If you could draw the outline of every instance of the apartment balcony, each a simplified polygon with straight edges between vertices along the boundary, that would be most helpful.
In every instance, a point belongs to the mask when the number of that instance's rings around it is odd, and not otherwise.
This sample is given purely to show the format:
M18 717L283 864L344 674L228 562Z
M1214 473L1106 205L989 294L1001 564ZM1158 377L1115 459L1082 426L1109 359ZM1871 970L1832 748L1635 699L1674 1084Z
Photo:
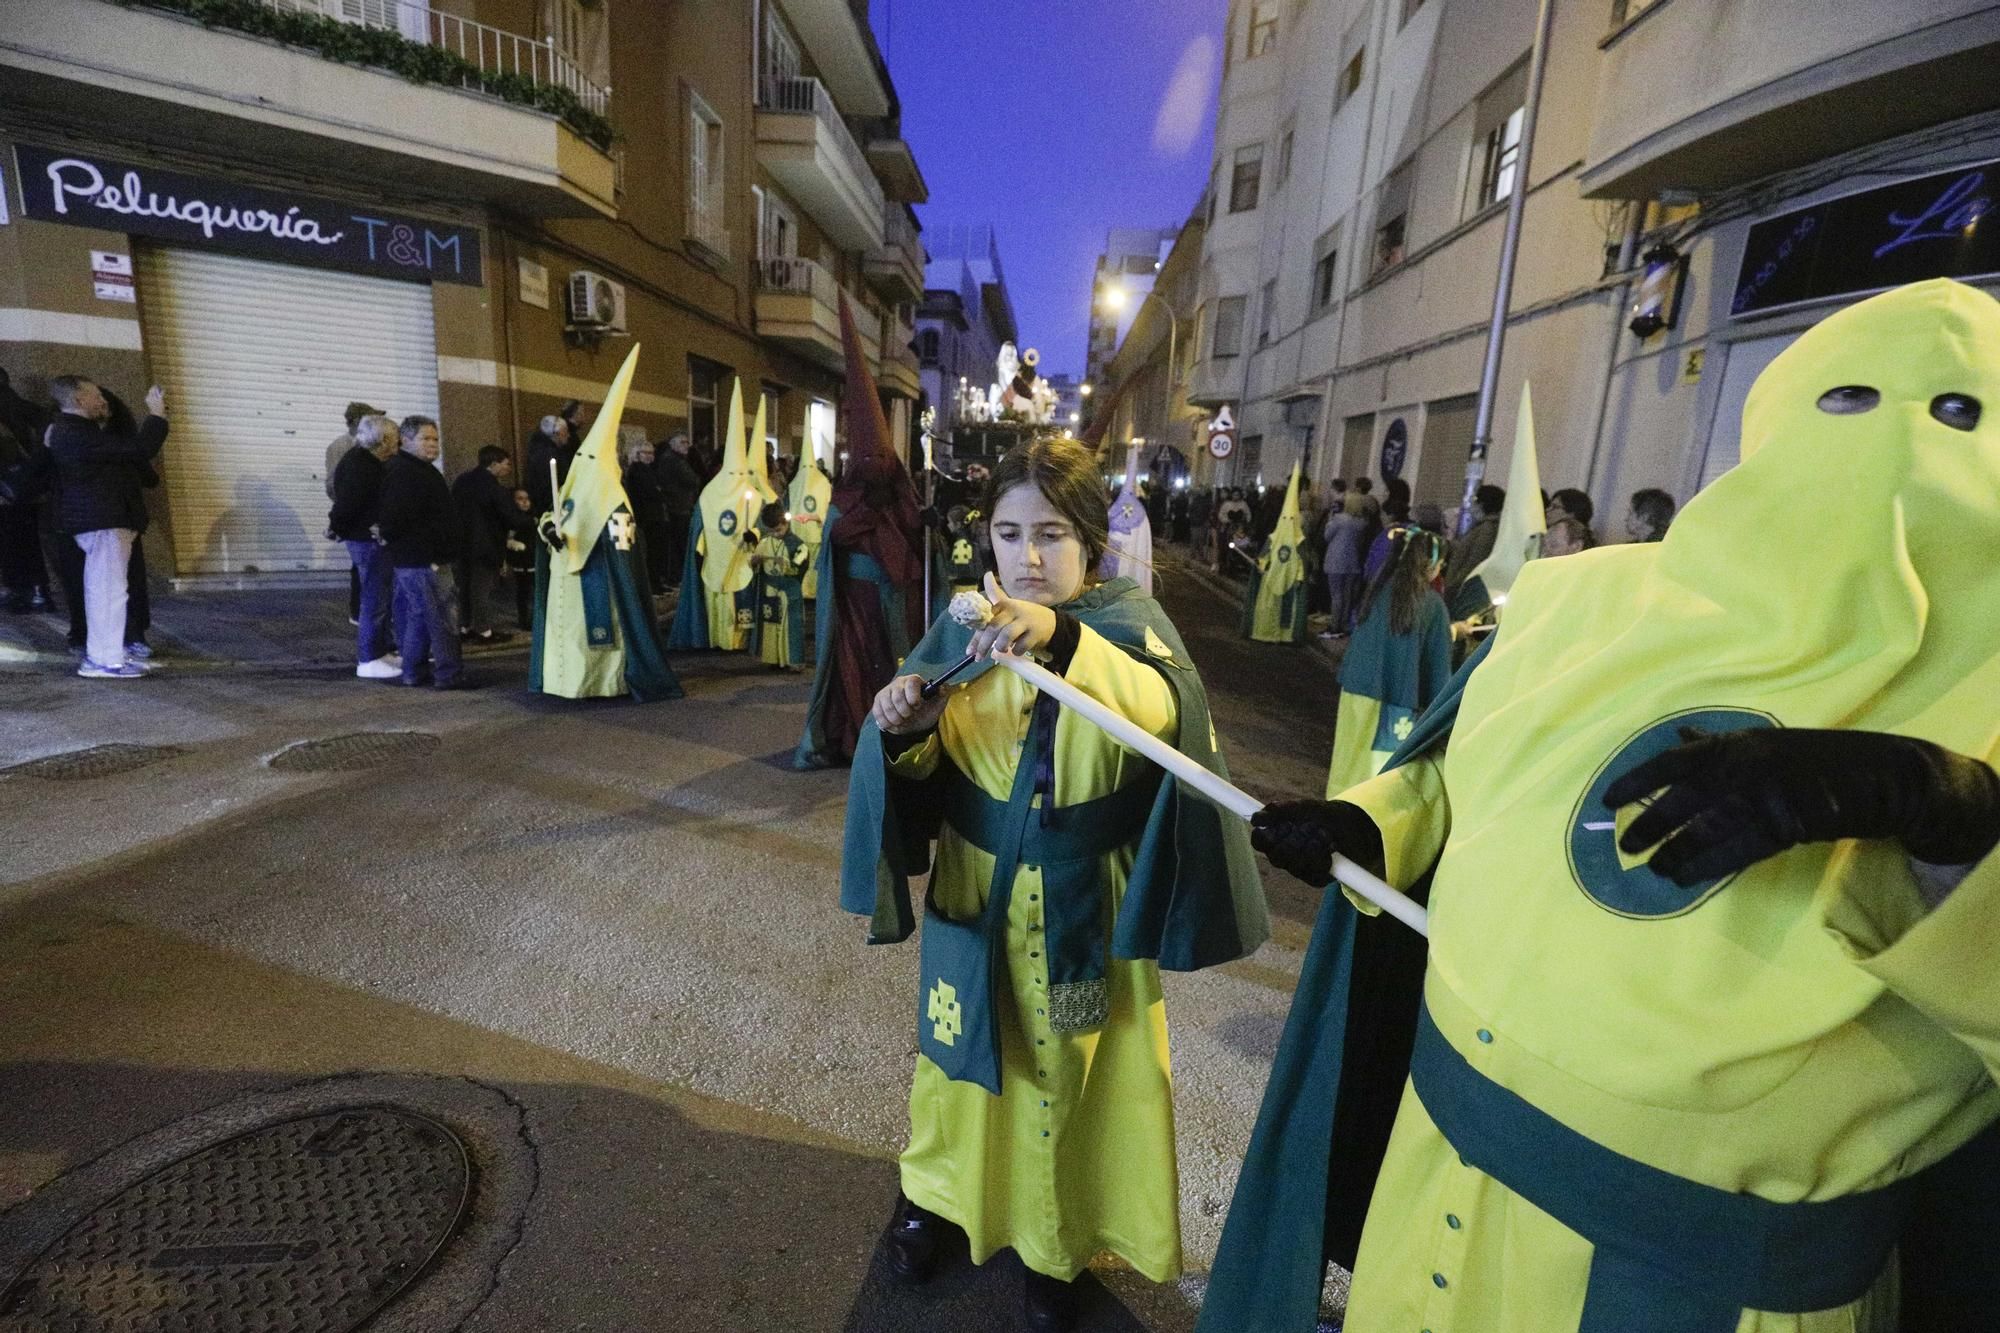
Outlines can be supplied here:
M831 94L819 80L810 78L770 79L755 117L758 159L840 248L872 253L883 245L885 195L868 161L846 125Z
M756 326L759 334L830 370L839 370L845 365L839 315L841 287L831 272L812 260L785 257L757 260ZM881 329L879 317L859 301L849 300L865 359L871 364L879 364Z
M919 204L928 202L928 188L908 143L899 137L893 138L870 138L866 147L867 157L882 182L888 199L898 203Z
M886 210L882 245L867 256L864 269L868 282L892 303L899 304L922 300L925 288L925 257L917 230L902 207L890 207Z
M0 0L0 78L10 110L49 126L51 134L117 135L121 125L177 150L266 163L318 178L355 179L428 197L482 200L535 216L615 216L615 167L608 150L608 90L592 84L554 46L413 4L373 6L395 18L362 25L374 64L344 64L314 51L311 39L350 37L339 0L262 0L234 26L212 26L162 10L93 0ZM286 40L257 34L266 9ZM419 62L433 81L418 83L408 71Z
M731 257L730 236L722 220L723 214L719 205L707 205L689 200L685 218L685 237L687 245L697 259L713 267L727 266Z
M786 0L784 14L815 65L820 70L839 105L853 116L880 117L889 114L889 94L872 37L867 28L865 8L859 15L850 0Z
M1905 4L1826 5L1816 0L1655 0L1604 39L1594 122L1581 185L1589 197L1645 199L1671 189L1710 194L1894 136L1991 108L1992 69L2000 58L2000 27L1987 0L1910 0Z
M1200 360L1187 378L1185 396L1187 403L1205 409L1212 409L1225 404L1241 403L1243 395L1243 358L1239 356Z
M914 400L921 396L918 356L912 345L916 336L913 328L891 313L885 324L878 377L879 387L892 396Z

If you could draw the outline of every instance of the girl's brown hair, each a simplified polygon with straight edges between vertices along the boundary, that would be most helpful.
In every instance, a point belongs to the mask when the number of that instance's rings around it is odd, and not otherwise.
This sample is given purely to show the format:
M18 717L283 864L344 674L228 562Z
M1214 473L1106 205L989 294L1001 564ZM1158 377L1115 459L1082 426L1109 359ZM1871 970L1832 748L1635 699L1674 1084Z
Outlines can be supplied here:
M1430 578L1432 570L1442 557L1442 544L1435 535L1419 527L1403 526L1390 529L1391 552L1387 561L1366 593L1358 620L1365 620L1383 594L1389 597L1390 631L1397 635L1409 634L1417 627L1424 596L1431 589Z
M981 507L990 522L1000 496L1018 486L1032 484L1071 525L1084 548L1086 579L1094 572L1108 545L1108 506L1095 452L1075 439L1066 438L1035 438L1010 450L996 465L986 487Z

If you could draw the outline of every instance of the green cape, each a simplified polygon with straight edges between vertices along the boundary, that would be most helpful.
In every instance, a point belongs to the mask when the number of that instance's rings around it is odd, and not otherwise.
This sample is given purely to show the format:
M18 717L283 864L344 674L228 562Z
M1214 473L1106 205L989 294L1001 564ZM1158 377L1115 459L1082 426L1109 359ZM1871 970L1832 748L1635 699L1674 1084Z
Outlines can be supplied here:
M1243 958L1269 938L1268 912L1246 824L1164 775L1142 834L1111 943L1112 958L1154 959L1167 970L1191 971ZM871 919L870 944L906 940L915 928L908 879L927 870L942 811L925 784L889 775L879 732L871 720L861 730L850 780L841 880L842 908ZM1063 608L1098 634L1159 671L1177 695L1180 751L1225 778L1227 765L1215 745L1204 685L1177 632L1154 600L1140 592L1129 578L1099 584ZM903 664L902 672L933 676L961 660L972 632L945 617L936 622ZM989 661L977 664L957 679L968 681L995 665ZM1172 655L1164 660L1147 647L1148 633Z

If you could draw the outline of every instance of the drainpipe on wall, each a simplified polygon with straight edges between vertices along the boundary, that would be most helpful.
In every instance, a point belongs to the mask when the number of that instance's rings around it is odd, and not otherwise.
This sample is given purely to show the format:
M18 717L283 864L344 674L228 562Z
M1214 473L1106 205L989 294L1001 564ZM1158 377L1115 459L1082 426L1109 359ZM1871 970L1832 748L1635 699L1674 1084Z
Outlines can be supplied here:
M518 261L514 249L514 239L502 227L495 225L491 232L501 243L497 248L500 252L500 271L496 279L499 293L505 387L510 428L510 454L521 448L524 437L521 431L512 328L513 317L510 294L513 283L518 281ZM524 475L525 458L517 458L515 464L516 476Z
M1652 200L1636 202L1629 212L1627 229L1620 245L1616 271L1624 278L1614 292L1609 336L1604 364L1598 404L1585 476L1585 491L1590 492L1595 483L1612 386L1618 363L1618 351L1626 329L1625 322L1627 301L1632 289L1632 270L1639 242L1652 211Z
M1509 205L1476 410L1473 442L1456 529L1461 535L1470 527L1473 499L1482 482L1491 441L1495 397L1525 205L1530 186L1533 147L1553 19L1554 0L1540 0L1536 32L1532 50L1521 137L1521 153Z

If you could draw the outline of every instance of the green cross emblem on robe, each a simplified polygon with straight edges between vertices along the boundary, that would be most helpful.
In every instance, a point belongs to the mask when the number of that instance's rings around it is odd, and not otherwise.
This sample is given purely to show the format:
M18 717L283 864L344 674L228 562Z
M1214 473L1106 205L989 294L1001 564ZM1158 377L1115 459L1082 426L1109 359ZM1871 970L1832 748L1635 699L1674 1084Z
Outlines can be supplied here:
M1393 731L1398 741L1407 740L1413 729L1413 718L1406 716L1399 719L1393 724Z
M927 1018L933 1023L933 1038L945 1046L953 1046L956 1036L963 1031L961 1004L957 1001L955 988L940 978L928 996Z

